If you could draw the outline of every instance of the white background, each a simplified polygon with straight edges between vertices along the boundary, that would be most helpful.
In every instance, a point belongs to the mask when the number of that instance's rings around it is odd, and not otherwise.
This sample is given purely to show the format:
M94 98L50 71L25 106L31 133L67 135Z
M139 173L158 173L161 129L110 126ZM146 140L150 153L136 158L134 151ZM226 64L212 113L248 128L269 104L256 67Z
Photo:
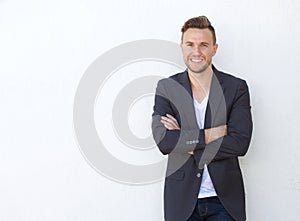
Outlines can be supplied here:
M209 1L149 0L107 1L85 0L26 0L0 0L0 135L0 220L11 221L38 221L42 220L71 221L79 220L130 221L162 221L162 182L140 186L126 185L112 181L100 175L86 162L77 145L73 129L73 105L76 89L85 70L101 54L123 43L141 39L161 39L176 42L180 41L180 28L184 22L191 17L205 14L216 28L219 46L219 50L213 62L220 69L246 79L250 87L254 125L253 139L248 154L241 161L245 179L247 198L247 215L249 221L266 221L298 220L300 208L300 160L299 130L300 120L299 114L300 34L299 17L300 3L295 0L257 0L247 1L241 0ZM167 66L161 74L166 74Z

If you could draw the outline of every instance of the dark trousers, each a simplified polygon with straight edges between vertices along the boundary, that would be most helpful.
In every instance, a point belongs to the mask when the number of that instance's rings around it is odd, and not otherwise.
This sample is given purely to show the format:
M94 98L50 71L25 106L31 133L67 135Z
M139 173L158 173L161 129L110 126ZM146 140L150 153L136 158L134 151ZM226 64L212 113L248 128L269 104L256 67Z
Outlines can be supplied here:
M187 221L234 221L234 220L229 214L223 206L218 198L219 197L207 197L209 198L198 199L197 204L191 216Z

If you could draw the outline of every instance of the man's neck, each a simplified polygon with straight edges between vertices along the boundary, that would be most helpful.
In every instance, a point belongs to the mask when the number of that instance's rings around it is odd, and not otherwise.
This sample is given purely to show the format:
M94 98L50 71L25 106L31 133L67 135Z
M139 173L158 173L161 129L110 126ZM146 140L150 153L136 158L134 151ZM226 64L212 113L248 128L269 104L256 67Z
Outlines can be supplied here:
M188 69L188 75L191 83L192 89L195 88L193 89L199 90L203 90L207 93L209 92L210 88L210 86L213 74L212 66L209 66L206 70L200 73L195 73Z

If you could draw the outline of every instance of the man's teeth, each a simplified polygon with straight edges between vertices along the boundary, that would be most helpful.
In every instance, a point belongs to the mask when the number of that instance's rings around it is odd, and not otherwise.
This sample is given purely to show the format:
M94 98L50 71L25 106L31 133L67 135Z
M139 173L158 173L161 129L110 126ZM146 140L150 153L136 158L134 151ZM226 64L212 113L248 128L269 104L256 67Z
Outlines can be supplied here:
M192 62L194 62L198 63L204 60L202 59L191 59Z

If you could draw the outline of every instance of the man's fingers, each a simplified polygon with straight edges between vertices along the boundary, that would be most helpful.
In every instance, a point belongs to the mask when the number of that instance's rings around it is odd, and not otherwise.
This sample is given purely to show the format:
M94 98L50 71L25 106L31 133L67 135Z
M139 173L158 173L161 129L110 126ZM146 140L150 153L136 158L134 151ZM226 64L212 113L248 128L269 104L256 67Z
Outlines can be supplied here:
M175 125L170 124L170 123L165 121L161 121L167 129L172 130L178 129L175 127L173 126Z
M167 113L167 117L162 116L161 119L161 121L167 129L172 130L176 130L174 129L178 130L180 129L177 121L174 117L168 114Z
M177 121L176 123L176 119L174 122L174 120L167 117L162 117L162 121L163 119L164 121L174 125L176 125Z
M173 122L166 120L162 119L161 121L167 129L179 129Z
M172 115L169 114L165 115L169 118L167 119L170 119L174 124L175 125L179 128L179 125L177 121Z
M177 121L172 115L168 114L165 115L170 119L172 119L172 120L177 122Z

